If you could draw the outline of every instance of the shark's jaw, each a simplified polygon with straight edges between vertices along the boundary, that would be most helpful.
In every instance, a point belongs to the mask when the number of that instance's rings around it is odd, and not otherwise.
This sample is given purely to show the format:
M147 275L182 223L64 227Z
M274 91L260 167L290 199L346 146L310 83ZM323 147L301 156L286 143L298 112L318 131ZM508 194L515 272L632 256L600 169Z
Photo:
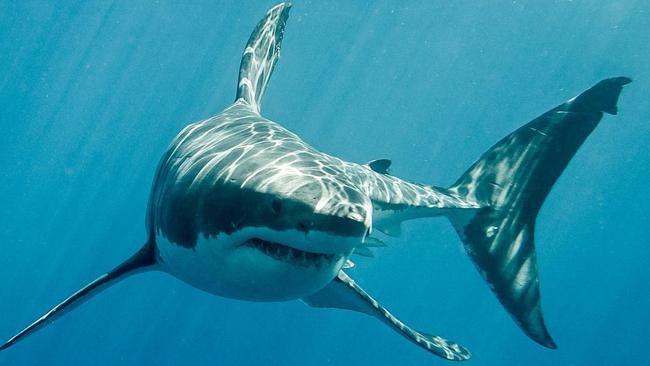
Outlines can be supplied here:
M216 237L200 237L195 248L186 248L175 244L160 236L156 240L160 264L164 270L194 287L219 296L251 301L284 301L308 296L324 287L334 278L352 252L340 244L350 242L357 239L329 236L323 233L313 233L307 236L303 233L296 231L277 232L267 228L248 228L229 235L222 234ZM340 246L327 246L328 251L318 250L323 245L323 240L331 240Z
M317 266L315 267L327 266L336 261L339 256L332 253L318 253L305 251L279 243L265 240L260 238L252 238L240 244L243 246L253 247L268 256L277 260L291 263L296 266L304 267Z

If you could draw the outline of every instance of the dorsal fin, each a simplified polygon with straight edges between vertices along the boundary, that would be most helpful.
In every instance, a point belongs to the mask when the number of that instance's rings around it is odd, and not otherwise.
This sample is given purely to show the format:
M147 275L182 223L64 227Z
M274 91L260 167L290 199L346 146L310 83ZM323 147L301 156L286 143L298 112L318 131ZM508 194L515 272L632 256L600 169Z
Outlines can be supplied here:
M389 171L392 162L388 159L376 159L378 160L373 160L367 163L368 166L374 171L381 174L390 174Z
M275 65L280 55L280 51L285 25L291 5L290 3L280 3L269 10L263 19L257 24L248 41L241 60L236 101L241 99L251 106L253 110L259 113L262 99Z

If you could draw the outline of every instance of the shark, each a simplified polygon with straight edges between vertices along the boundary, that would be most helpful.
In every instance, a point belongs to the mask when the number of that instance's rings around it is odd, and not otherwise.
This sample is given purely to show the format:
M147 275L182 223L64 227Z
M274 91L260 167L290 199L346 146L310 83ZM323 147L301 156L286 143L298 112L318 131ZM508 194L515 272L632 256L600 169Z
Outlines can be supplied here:
M242 55L235 101L215 116L188 125L177 135L159 161L146 210L146 243L125 261L75 292L0 346L0 350L7 349L122 279L147 271L164 271L199 289L221 297L260 302L301 300L310 307L344 309L372 316L423 349L448 360L466 360L472 356L466 347L443 337L419 331L400 320L360 286L350 275L353 255L372 256L375 249L386 245L373 230L392 236L399 235L402 221L428 217L445 216L452 224L473 263L503 306L526 335L544 347L556 348L543 319L534 241L535 221L539 211L552 186L604 114L617 114L617 103L623 86L632 81L626 77L610 77L527 123L492 146L449 188L412 183L390 174L391 160L381 159L358 165L317 150L287 129L261 115L260 109L269 80L278 60L291 3L281 3L271 8L254 28Z

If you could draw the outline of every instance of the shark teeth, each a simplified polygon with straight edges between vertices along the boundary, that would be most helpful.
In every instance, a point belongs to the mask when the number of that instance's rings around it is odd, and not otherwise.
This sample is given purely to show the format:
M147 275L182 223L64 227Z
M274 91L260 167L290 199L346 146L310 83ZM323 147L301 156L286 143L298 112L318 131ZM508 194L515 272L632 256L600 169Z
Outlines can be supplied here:
M337 259L337 255L333 254L329 254L308 252L293 248L279 243L267 241L259 238L252 238L243 244L254 247L272 258L282 261L288 262L301 267L320 266L326 263L332 263Z

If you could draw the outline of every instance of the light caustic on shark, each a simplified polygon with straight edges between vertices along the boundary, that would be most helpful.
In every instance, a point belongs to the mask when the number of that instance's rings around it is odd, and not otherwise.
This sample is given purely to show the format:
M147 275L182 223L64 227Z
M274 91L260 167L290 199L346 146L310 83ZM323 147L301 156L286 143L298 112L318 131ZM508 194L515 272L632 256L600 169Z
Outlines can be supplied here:
M605 79L579 95L548 111L496 143L448 189L406 182L390 174L388 159L357 165L318 151L282 126L261 116L261 102L278 56L291 4L283 3L271 8L252 32L242 58L235 102L216 116L189 125L178 134L162 158L156 172L147 210L147 239L145 245L128 260L79 290L5 343L0 350L8 348L113 283L137 272L163 270L198 288L220 296L255 301L278 301L301 299L309 306L346 309L371 315L424 349L450 360L465 360L471 356L467 348L441 337L418 332L395 317L342 270L352 267L351 254L372 256L371 248L386 245L370 235L373 228L390 235L398 235L401 221L423 217L444 216L452 222L473 262L507 311L528 336L545 347L556 347L546 328L542 314L533 237L536 216L551 187L588 135L593 131L605 113L616 114L619 93L631 80L624 77Z

